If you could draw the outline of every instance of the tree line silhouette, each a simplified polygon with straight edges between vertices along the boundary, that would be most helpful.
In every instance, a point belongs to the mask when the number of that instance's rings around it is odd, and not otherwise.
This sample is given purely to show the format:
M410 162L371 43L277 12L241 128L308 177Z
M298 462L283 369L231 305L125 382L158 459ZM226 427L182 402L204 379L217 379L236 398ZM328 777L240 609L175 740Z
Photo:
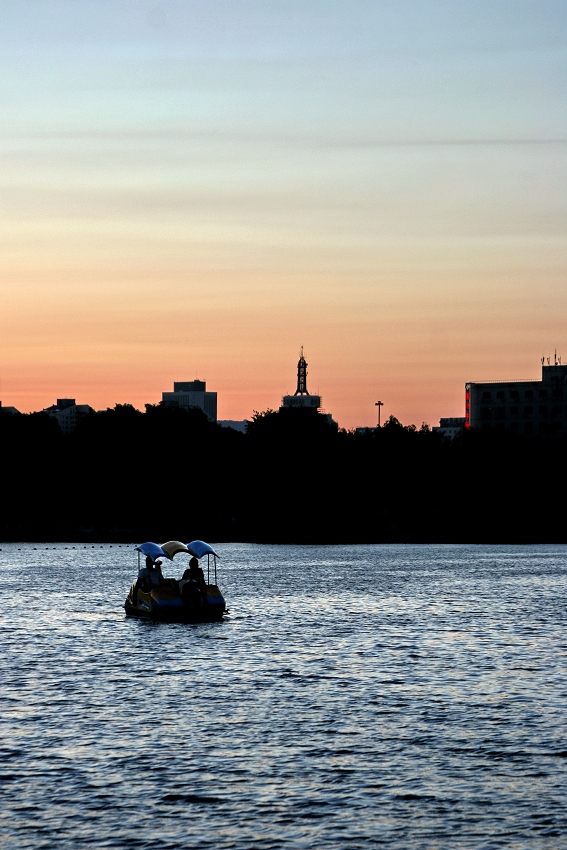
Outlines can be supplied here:
M147 405L144 414L127 404L87 416L70 436L63 436L56 422L44 413L17 415L0 412L0 435L3 458L0 534L2 540L120 540L129 541L177 539L236 540L289 543L342 542L495 542L562 541L566 538L562 492L567 456L567 438L528 437L504 433L469 431L451 441L426 427L403 426L392 416L381 428L359 433L338 430L313 410L293 409L255 413L246 435L210 422L201 411Z

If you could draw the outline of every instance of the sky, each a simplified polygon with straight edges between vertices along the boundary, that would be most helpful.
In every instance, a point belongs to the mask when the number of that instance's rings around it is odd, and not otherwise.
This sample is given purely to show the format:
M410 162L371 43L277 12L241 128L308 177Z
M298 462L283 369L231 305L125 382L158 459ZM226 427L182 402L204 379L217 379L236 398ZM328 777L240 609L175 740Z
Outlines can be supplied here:
M305 346L309 391L322 394L324 408L345 428L375 424L377 399L383 401L382 418L394 415L405 424L437 423L441 416L464 416L464 382L539 377L541 356L567 355L566 325L567 291L567 4L547 0L193 0L0 0L0 400L27 413L67 396L100 410L118 403L157 403L176 381L202 379L218 396L219 419L242 419L280 404L282 395L294 391L300 346Z

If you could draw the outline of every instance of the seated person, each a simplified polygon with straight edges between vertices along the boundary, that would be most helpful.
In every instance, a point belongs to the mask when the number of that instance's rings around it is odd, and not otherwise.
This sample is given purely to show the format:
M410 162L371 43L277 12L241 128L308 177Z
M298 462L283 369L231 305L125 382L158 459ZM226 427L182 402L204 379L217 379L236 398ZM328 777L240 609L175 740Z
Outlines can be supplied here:
M207 603L206 594L206 587L203 570L199 566L197 558L192 557L189 563L189 568L184 571L182 579L179 583L180 590L183 598L190 604L198 603L199 599L203 603Z
M138 573L138 578L136 584L136 589L141 589L147 591L153 587L157 587L163 582L163 578L161 570L161 562L159 561L154 563L150 556L146 556L145 566L140 569Z
M151 572L151 578L152 586L156 587L162 584L164 581L163 575L161 569L162 562L157 560L154 564L154 568Z
M183 577L184 580L190 580L195 582L200 588L206 588L203 570L200 567L196 557L192 557L189 563L189 569L185 570Z

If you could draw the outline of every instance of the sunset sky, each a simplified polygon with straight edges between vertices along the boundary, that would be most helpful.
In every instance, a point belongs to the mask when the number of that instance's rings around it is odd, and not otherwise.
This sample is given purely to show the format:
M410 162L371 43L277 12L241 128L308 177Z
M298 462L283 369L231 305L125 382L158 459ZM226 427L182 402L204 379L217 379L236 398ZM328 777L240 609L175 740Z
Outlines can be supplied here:
M218 394L219 418L241 419L280 403L281 395L294 390L300 345L309 364L308 385L343 428L375 424L377 398L405 424L463 415L465 381L539 377L541 355L567 354L567 6L563 0L467 0L43 0L4 0L0 5L1 177L0 232L0 400L27 413L69 396L98 409L124 402L157 402L174 381L201 379Z

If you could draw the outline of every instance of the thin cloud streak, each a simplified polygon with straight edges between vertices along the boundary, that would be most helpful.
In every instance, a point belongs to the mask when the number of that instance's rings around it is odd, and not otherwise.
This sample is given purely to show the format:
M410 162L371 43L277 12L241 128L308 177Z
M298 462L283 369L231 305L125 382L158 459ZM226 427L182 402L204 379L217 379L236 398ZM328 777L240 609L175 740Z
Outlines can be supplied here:
M91 131L50 131L17 133L13 132L2 132L2 138L18 141L26 139L35 140L119 140L136 141L157 140L186 141L217 141L225 144L227 141L276 145L298 145L322 148L408 148L431 147L456 147L557 146L567 144L567 138L502 138L498 139L482 138L460 139L359 139L355 138L333 139L314 136L252 133L248 134L219 131L140 130L122 131Z

